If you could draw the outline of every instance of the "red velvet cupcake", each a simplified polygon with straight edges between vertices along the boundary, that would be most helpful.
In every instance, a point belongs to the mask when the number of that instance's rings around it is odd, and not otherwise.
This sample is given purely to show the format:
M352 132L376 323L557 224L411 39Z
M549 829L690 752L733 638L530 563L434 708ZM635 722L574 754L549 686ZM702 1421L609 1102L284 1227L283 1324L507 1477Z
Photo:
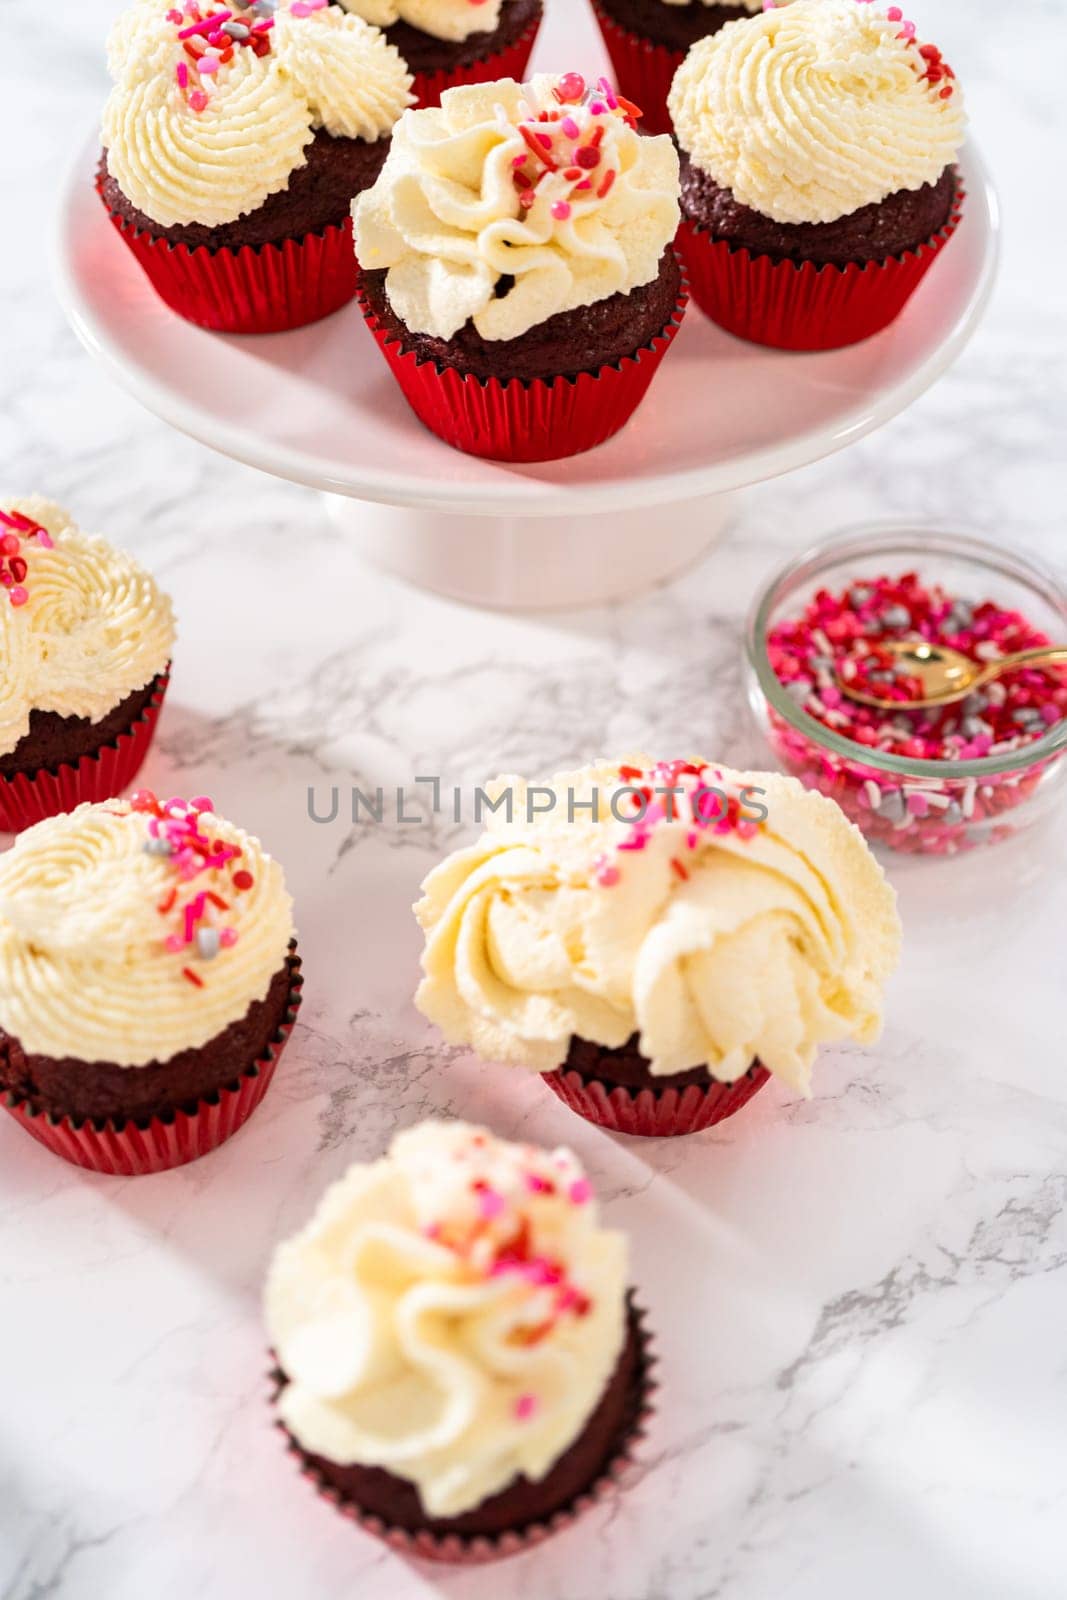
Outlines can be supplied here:
M222 9L198 0L140 0L116 22L108 50L114 86L103 117L103 154L96 184L113 222L163 300L189 320L216 331L251 333L285 330L326 316L351 299L356 287L349 209L352 196L374 183L385 160L393 125L410 101L411 76L399 53L376 28L324 0L250 0Z
M558 1097L584 1118L617 1132L655 1137L694 1133L734 1114L773 1074L806 1095L818 1046L849 1037L871 1043L880 1031L884 984L897 960L900 933L894 894L861 835L834 803L775 773L736 773L703 761L658 763L640 757L558 775L542 786L502 777L488 791L496 805L482 839L450 857L428 877L416 913L427 938L417 1005L453 1045L469 1045L485 1059L540 1072Z
M343 7L379 27L404 58L414 75L413 92L420 107L438 106L442 94L447 88L508 78L524 78L544 13L543 0L338 0Z
M667 101L671 82L685 55L694 43L736 20L742 20L763 10L763 0L663 0L592 0L621 92L641 105L645 126L652 132L671 132Z
M440 108L408 112L398 125L389 158L377 183L353 204L356 246L362 269L360 297L367 323L412 409L425 425L458 450L515 463L555 459L593 448L624 426L644 396L681 320L687 296L672 244L678 221L678 157L669 139L640 137L632 113L606 85L591 87L574 73L536 79L526 88L512 81L446 91ZM470 173L473 149L482 172Z
M0 831L16 832L55 813L121 793L136 776L151 741L167 685L175 632L170 600L128 554L78 529L66 510L40 497L0 496Z
M384 1159L355 1167L329 1189L310 1224L276 1251L266 1289L267 1324L277 1363L275 1396L281 1424L305 1473L338 1509L403 1553L465 1564L518 1553L568 1525L610 1486L640 1434L650 1394L650 1356L641 1316L627 1292L627 1248L622 1236L601 1227L591 1186L573 1154L508 1143L465 1123L429 1122L398 1135Z
M674 80L669 104L682 157L683 225L679 237L695 299L709 317L740 337L779 348L813 350L843 347L878 333L899 315L956 227L964 197L954 166L965 124L960 88L936 47L921 43L896 6L884 11L863 0L796 0L743 23L734 23L693 47Z
M302 982L294 943L291 903L280 868L251 837L214 814L208 799L158 801L144 790L126 801L84 806L28 829L0 861L0 1104L42 1144L77 1165L122 1176L158 1171L202 1156L231 1136L259 1105L296 1016Z

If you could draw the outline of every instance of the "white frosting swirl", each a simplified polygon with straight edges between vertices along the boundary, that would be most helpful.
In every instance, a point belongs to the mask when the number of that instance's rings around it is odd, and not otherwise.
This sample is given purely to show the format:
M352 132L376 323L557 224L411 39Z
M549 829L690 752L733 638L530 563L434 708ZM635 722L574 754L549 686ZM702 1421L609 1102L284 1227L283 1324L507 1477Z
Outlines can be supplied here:
M966 126L961 91L940 62L927 62L905 26L860 0L794 0L793 4L729 25L693 46L674 79L668 103L679 143L696 165L743 203L780 223L828 223L896 193L934 183L957 156Z
M164 670L171 656L175 633L171 602L133 558L99 538L82 533L63 509L38 496L10 497L0 494L0 510L19 513L47 530L53 547L43 547L36 537L0 525L0 536L13 535L19 539L18 559L25 562L25 604L15 607L0 588L0 754L10 753L29 730L32 709L98 720Z
M560 80L542 75L525 88L510 80L446 90L440 108L407 112L398 125L387 161L376 184L353 204L357 254L365 270L388 268L387 291L392 307L410 330L449 339L470 320L485 340L514 339L558 313L585 306L652 281L679 222L677 154L669 137L641 137L621 113L605 108L602 95L583 105L562 105L552 92ZM552 172L526 141L552 140ZM504 277L514 278L514 286L498 298L497 286Z
M404 109L412 103L411 88L413 79L397 49L380 32L356 16L346 15L337 5L331 5L309 17L295 17L280 9L275 18L274 50L283 69L306 96L315 126L325 128L331 135L373 142L389 135Z
M900 931L893 892L863 838L834 803L783 776L706 767L704 783L734 796L756 790L743 826L695 826L684 798L674 800L675 815L655 815L673 802L653 799L654 825L635 829L611 815L638 801L617 794L628 782L614 763L556 776L529 803L522 779L499 779L493 790L513 794L513 821L499 810L476 845L453 855L428 876L416 914L426 934L422 981L415 1002L452 1043L471 1045L484 1057L547 1072L563 1064L572 1035L614 1049L636 1034L655 1075L706 1067L717 1080L734 1081L756 1060L806 1094L817 1045L849 1036L871 1043L880 1031L883 987L898 958ZM652 774L634 781L656 787L676 781L638 756L628 765ZM526 819L548 805L545 790L556 796L552 811ZM712 799L707 817L713 821L722 802ZM769 815L755 826L758 805Z
M328 1190L310 1224L276 1251L266 1286L266 1315L271 1341L289 1382L280 1396L280 1416L304 1450L339 1464L383 1467L415 1484L428 1517L452 1517L472 1509L522 1475L540 1481L581 1433L615 1368L624 1342L627 1251L622 1235L601 1229L590 1188L574 1155L507 1143L465 1123L427 1123L398 1135L385 1159L356 1166Z
M306 15L279 8L270 36L272 49L261 56L241 45L212 74L197 68L187 55L166 0L139 0L117 20L109 44L109 63L115 82L103 115L102 135L110 171L125 195L160 226L225 224L259 208L271 195L285 189L294 170L306 164L305 150L318 126L334 135L374 141L387 135L410 100L411 77L401 57L376 29L331 5Z
M402 22L436 38L451 42L461 42L477 33L494 31L499 26L502 0L338 0L347 11L354 12L368 22L383 28Z
M245 1015L252 1002L264 999L273 976L283 967L293 930L291 904L281 869L254 838L206 811L200 823L211 839L241 851L226 867L183 880L172 858L147 852L148 817L118 799L47 819L23 832L0 861L0 1026L30 1053L137 1067L201 1046ZM188 947L168 949L166 940L183 926L182 905L206 888L226 901L225 913L209 906L200 926L225 925L237 938L209 961ZM247 870L253 881L244 891L234 887L232 871ZM177 904L165 914L159 909L177 888ZM193 970L203 986L189 982L182 969Z

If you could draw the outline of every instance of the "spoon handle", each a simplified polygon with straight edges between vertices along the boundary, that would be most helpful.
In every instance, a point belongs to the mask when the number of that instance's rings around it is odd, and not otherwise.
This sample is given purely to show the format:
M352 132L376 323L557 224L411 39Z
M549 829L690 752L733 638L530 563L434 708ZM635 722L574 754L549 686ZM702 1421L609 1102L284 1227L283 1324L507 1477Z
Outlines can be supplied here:
M1048 666L1067 663L1067 646L1061 647L1045 646L1011 654L989 664L974 686L977 687L979 682L983 684L1000 677L1004 672L1026 666Z

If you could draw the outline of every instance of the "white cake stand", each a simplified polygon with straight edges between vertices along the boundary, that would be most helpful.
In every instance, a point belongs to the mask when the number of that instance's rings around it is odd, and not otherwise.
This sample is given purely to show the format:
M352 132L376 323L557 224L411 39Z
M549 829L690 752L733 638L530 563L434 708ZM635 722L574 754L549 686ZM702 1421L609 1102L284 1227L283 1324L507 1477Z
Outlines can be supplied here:
M589 604L633 593L690 564L720 532L733 492L819 459L877 428L915 400L946 370L972 335L990 295L996 272L999 223L995 193L973 146L960 162L968 194L963 222L898 323L871 341L841 352L809 355L768 351L729 337L692 307L641 411L621 434L594 452L561 463L515 467L480 461L454 452L423 429L407 408L354 305L309 329L247 339L209 334L184 323L157 298L105 214L92 185L99 146L93 141L75 162L63 196L56 250L58 294L81 341L140 402L172 425L222 453L274 475L326 492L332 514L375 564L426 587L484 605L537 607ZM557 6L539 48L538 65L604 71L606 61L584 15L565 19Z

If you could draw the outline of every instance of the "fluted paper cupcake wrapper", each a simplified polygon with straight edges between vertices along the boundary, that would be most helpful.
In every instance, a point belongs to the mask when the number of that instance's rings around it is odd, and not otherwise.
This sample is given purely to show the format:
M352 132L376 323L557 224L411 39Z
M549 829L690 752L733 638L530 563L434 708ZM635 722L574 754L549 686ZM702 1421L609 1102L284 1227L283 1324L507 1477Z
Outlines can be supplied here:
M365 320L413 411L427 428L455 449L480 457L512 463L532 463L574 456L602 444L624 427L642 401L683 319L689 294L684 276L673 316L661 333L620 362L578 375L547 380L479 379L405 350L398 336L383 330L362 292L359 297Z
M546 1084L565 1105L589 1122L613 1132L642 1137L673 1137L702 1131L737 1113L769 1079L769 1071L758 1063L733 1084L711 1080L706 1088L693 1084L683 1090L643 1088L636 1093L626 1088L583 1078L579 1073L562 1069L542 1075Z
M402 1556L431 1562L458 1565L480 1565L524 1553L574 1525L582 1515L603 1501L634 1462L637 1450L654 1415L653 1398L659 1387L654 1375L657 1363L651 1335L646 1325L647 1313L637 1305L631 1290L628 1302L638 1341L637 1403L608 1463L592 1486L546 1521L492 1536L437 1535L426 1530L414 1532L389 1526L381 1518L364 1513L359 1506L326 1482L278 1420L275 1425L286 1439L289 1452L297 1461L303 1475L334 1508ZM280 1391L280 1374L276 1368L271 1371L272 1403Z
M684 58L684 52L674 50L624 29L593 0L593 6L611 61L617 84L623 95L637 104L643 113L641 125L643 131L656 134L673 132L667 101L673 79Z
M71 810L83 802L98 802L118 796L128 787L143 763L152 740L169 681L169 666L156 678L151 699L130 729L77 762L60 764L54 771L43 769L31 774L16 774L0 778L0 832L18 832L46 818Z
M777 260L713 239L706 229L684 220L677 241L688 270L693 298L704 313L729 332L752 342L786 350L812 351L842 348L869 338L891 324L901 312L960 223L966 190L959 184L949 220L941 230L916 249L880 262L855 263L839 266Z
M354 255L351 219L285 242L238 248L176 245L138 229L107 206L99 176L95 186L114 226L139 263L157 293L169 307L191 323L217 333L252 334L286 331L318 321L346 305L355 295L358 270Z
M168 1117L120 1123L79 1122L33 1111L25 1100L8 1091L0 1103L38 1142L73 1165L106 1175L131 1177L163 1172L189 1163L217 1149L241 1128L263 1100L296 1020L301 1001L301 962L294 945L288 960L291 978L287 1017L263 1054L246 1069L237 1083L200 1102L193 1113L180 1110Z
M505 49L468 64L430 73L415 72L412 92L420 109L439 106L442 93L452 87L492 82L510 78L522 83L537 38L544 9L517 40Z

